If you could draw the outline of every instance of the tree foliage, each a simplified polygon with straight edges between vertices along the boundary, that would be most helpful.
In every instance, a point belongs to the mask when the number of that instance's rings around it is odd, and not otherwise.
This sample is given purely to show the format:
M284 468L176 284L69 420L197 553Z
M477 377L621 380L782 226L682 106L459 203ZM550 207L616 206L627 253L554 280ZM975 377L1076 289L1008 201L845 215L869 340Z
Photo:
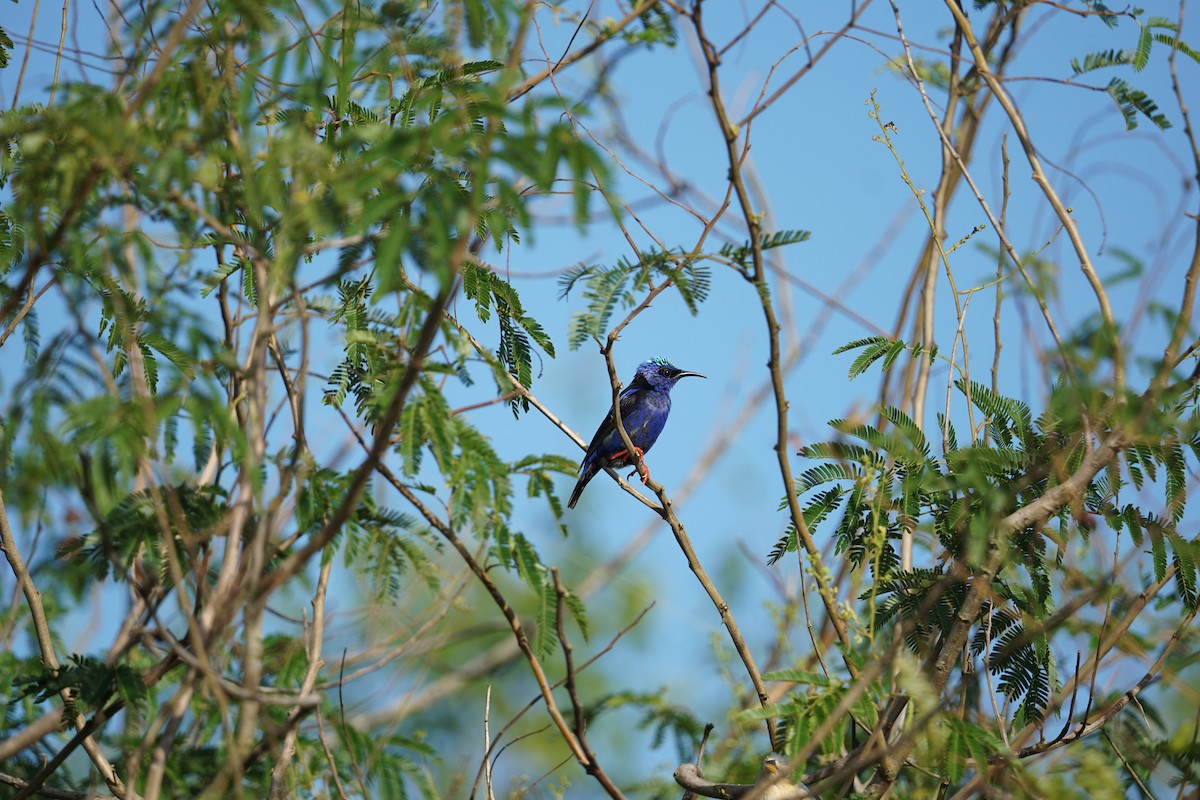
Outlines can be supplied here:
M865 3L846 3L844 27L760 63L759 91L740 103L738 53L794 14L771 2L742 18L712 2L612 2L603 9L474 0L302 5L272 1L128 4L108 20L111 79L56 77L33 102L19 58L38 44L0 27L0 74L15 100L0 116L0 398L0 531L7 564L1 652L0 780L19 797L246 797L671 796L679 791L666 764L695 761L724 783L753 784L761 755L775 749L822 796L971 796L1002 780L1014 796L1101 796L1196 784L1200 719L1175 707L1192 689L1200 550L1189 500L1200 460L1200 386L1193 302L1199 254L1194 185L1178 189L1178 172L1144 167L1144 180L1182 193L1160 243L1110 246L1120 272L1100 260L1098 234L1067 196L1015 84L1030 17L1097 35L1059 58L1047 85L1116 103L1120 137L1143 121L1198 181L1200 155L1185 101L1199 57L1179 20L1101 4L955 3L929 13L937 44L914 49L898 8L872 23ZM918 253L910 276L870 283L839 262L791 270L824 234L810 219L775 218L767 187L750 147L765 126L798 129L777 114L825 52L869 40L888 53L894 92L862 91L889 158L879 170L922 215L904 227ZM729 375L740 410L722 418L688 482L614 479L625 493L607 537L625 542L630 512L646 506L653 522L626 550L600 558L580 533L593 523L561 502L586 441L551 401L572 357L607 375L601 410L615 399L633 332L681 348L705 332L748 342ZM619 61L662 65L694 57L704 124L687 125L705 170L686 178L640 140L619 96ZM770 421L743 451L761 479L748 495L714 489L708 511L755 529L747 549L764 558L770 610L688 533L715 524L685 501L755 419ZM684 603L674 569L701 586L704 666L674 649L663 627L637 641L650 610L633 583L667 607ZM514 261L575 235L556 272L558 304ZM889 113L903 97L941 163L919 161ZM628 562L652 537L671 533L681 558L637 574ZM800 410L814 396L847 398L834 419L808 436ZM880 221L863 214L847 237L893 244ZM832 369L797 377L797 364L818 349ZM596 230L619 243L590 255L581 243ZM786 79L780 65L803 49L809 65ZM646 687L647 676L667 667L679 686ZM1103 208L1110 199L1062 166ZM821 329L830 313L844 321L836 336ZM980 190L982 163L1001 177Z

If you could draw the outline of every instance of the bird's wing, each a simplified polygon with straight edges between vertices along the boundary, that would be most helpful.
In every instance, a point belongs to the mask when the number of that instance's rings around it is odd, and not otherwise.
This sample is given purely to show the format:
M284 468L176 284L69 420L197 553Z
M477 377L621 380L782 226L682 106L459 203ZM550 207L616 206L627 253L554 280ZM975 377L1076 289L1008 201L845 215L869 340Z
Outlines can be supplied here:
M616 427L611 406L605 417L596 431L587 449L585 464L592 459L599 457L607 458L612 453L603 453L598 456L597 452L605 441L611 437L616 439L616 446L612 448L612 452L617 452L625 448L619 444L619 436L616 436ZM624 390L618 400L623 423L626 427L626 431L629 433L628 420L637 402L638 392L632 388Z

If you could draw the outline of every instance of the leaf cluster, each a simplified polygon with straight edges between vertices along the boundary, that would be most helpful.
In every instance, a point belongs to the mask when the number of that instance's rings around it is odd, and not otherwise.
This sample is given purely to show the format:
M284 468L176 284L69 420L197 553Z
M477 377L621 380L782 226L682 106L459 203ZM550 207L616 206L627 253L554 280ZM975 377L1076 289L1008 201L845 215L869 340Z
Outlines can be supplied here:
M1082 59L1074 58L1069 62L1074 76L1078 76L1097 70L1130 65L1135 72L1141 72L1149 63L1153 46L1157 42L1200 63L1200 53L1179 37L1179 25L1166 17L1154 16L1142 19L1140 8L1128 13L1140 27L1135 45L1129 49L1112 49L1088 53ZM1171 123L1148 94L1119 77L1113 77L1105 89L1120 111L1129 131L1137 127L1139 116L1148 119L1161 131L1169 128ZM1094 9L1109 26L1116 25L1117 15L1101 3L1093 3Z
M575 313L570 320L568 336L570 349L577 349L585 342L606 336L612 324L612 316L618 309L629 310L636 304L638 296L653 288L661 282L668 282L694 316L708 295L711 283L711 270L700 257L692 254L651 249L644 252L638 261L620 258L614 266L582 265L566 270L559 279L559 299L566 299L575 288L582 285L582 297L587 305L586 310Z
M545 656L555 648L560 603L585 638L590 632L585 606L569 589L561 598L530 536L512 528L520 493L543 502L559 531L563 507L554 485L575 466L559 456L524 452L508 460L449 398L490 374L501 396L534 384L538 357L556 355L555 343L509 282L478 258L489 241L498 251L528 230L530 197L567 186L580 224L608 164L575 133L557 97L508 98L520 70L510 66L511 30L528 12L514 3L466 0L432 8L415 0L348 6L314 29L295 5L268 2L203 5L164 50L160 36L179 22L179 11L151 2L121 17L131 46L127 83L61 86L52 106L24 105L0 115L0 267L7 306L25 275L40 289L51 276L63 311L47 335L37 308L20 318L27 367L7 397L0 437L0 470L8 512L23 523L69 528L58 558L36 562L50 625L68 613L65 589L88 598L110 579L130 582L149 607L129 622L151 642L176 620L160 613L186 594L187 613L218 620L203 659L208 668L239 683L261 656L259 680L266 691L296 691L309 663L299 622L270 620L290 633L254 631L236 605L335 520L346 520L320 557L345 568L365 605L441 590L444 536L421 514L397 510L377 484L348 504L356 474L311 425L310 390L372 434L402 383L412 387L390 438L398 482L440 512L454 534L480 540L490 574L510 570L528 589L515 602L537 608L536 649ZM260 732L297 729L296 778L299 794L327 792L330 767L345 781L360 779L368 796L435 795L422 762L436 756L418 737L359 732L343 724L328 748L311 720L280 704L255 704ZM142 686L147 652L137 638L112 666L80 654L54 674L19 664L26 681L5 731L21 729L67 692L89 709L116 696L127 703L129 741L117 729L98 734L104 747L130 752L143 745L141 725L180 681L177 669L152 689ZM162 734L166 795L201 796L232 763L247 794L266 797L271 780L263 755L279 751L274 739L253 753L236 752L227 725L244 699L206 690L192 695L174 734ZM648 8L642 26L646 41L671 42L670 16ZM314 564L271 599L271 610L288 605L316 572ZM233 592L213 591L226 549L238 560ZM474 309L477 325L434 298L457 295ZM319 711L327 722L340 714L327 698ZM12 45L0 30L0 68ZM529 408L520 395L510 399L514 412Z
M36 674L25 670L14 682L19 696L29 696L40 703L65 692L71 699L63 711L69 718L78 713L93 713L115 695L137 709L144 709L148 698L148 690L138 671L121 664L111 665L97 658L74 654L67 663L54 670L44 666Z
M748 279L752 279L750 271L754 249L754 242L747 241L739 244L727 243L722 246L719 251L720 256L724 259ZM766 232L761 233L757 244L759 253L773 249L807 241L811 236L811 232L804 230L797 230L786 229L770 233Z
M936 456L919 425L897 408L881 407L878 424L837 419L829 423L842 437L805 446L799 455L818 462L799 474L794 488L802 496L805 521L814 532L828 529L840 553L855 567L869 569L875 578L860 598L873 607L872 630L902 620L909 648L922 655L954 626L966 588L1008 515L1034 502L1077 470L1088 445L1078 432L1085 412L1094 426L1111 400L1097 390L1083 396L1077 387L1059 383L1042 414L1036 418L1027 404L960 379L954 386L983 418L962 443L954 424L938 415L945 450ZM992 588L993 598L977 614L971 648L999 678L997 689L1011 701L1012 723L1040 722L1059 683L1052 642L1057 586L1064 581L1063 555L1076 539L1088 540L1100 517L1115 531L1127 531L1136 545L1148 549L1156 581L1174 577L1175 596L1185 610L1197 604L1197 544L1177 530L1186 501L1188 458L1198 459L1194 396L1165 400L1152 428L1160 434L1131 446L1114 466L1094 479L1079 502L1056 511L1049 521L1013 531L999 540L1005 556ZM862 348L850 370L854 376L880 360L885 366L908 348L902 343L874 337L850 343L841 351ZM898 544L905 533L923 537L946 564L901 572ZM1146 509L1141 490L1160 485L1167 516ZM768 555L771 562L797 549L796 531L790 529ZM1122 502L1130 482L1135 496Z

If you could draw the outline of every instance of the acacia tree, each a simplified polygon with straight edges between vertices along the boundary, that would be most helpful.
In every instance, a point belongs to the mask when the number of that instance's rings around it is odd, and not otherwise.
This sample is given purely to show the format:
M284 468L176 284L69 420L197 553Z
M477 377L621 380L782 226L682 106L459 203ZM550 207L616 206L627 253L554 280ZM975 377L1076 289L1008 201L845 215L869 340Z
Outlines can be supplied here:
M19 797L444 796L521 794L492 777L502 757L557 773L585 794L668 796L680 791L665 772L629 755L605 723L628 707L678 750L677 782L704 794L748 797L759 756L774 747L824 796L1104 795L1196 785L1198 718L1170 709L1192 655L1198 548L1185 510L1199 445L1193 304L1200 254L1193 183L1154 248L1124 254L1131 269L1115 278L1098 266L1093 231L1062 198L1076 176L1056 170L1014 92L1022 48L1040 24L1099 31L1107 45L1061 56L1074 91L1100 94L1123 125L1160 130L1200 180L1200 159L1186 101L1198 57L1182 35L1185 4L1172 19L1082 2L947 3L927 25L947 38L911 42L900 3L848 3L836 28L811 33L782 3L766 2L741 16L711 3L653 0L601 9L506 2L386 2L310 7L286 3L147 3L114 11L108 22L112 80L53 81L46 97L22 106L23 62L1 128L4 393L0 539L13 580L3 621L6 712L0 722L0 779ZM534 383L562 347L599 349L617 407L620 337L660 313L652 302L672 298L693 314L711 306L756 310L758 374L678 492L651 478L645 491L609 473L658 523L581 577L551 555L546 532L576 540L559 496L585 443ZM942 161L930 175L911 175L893 109L871 93L866 116L916 219L919 245L912 270L866 300L850 301L860 270L816 288L787 267L810 233L777 221L750 146L830 53L866 45L883 54ZM732 649L722 694L731 711L710 742L702 713L641 690L624 669L601 672L613 651L669 661L672 656L623 637L647 612L591 609L587 601L666 523L703 592L710 622ZM751 451L775 476L765 496L783 535L756 540L758 555L801 581L781 588L769 645L759 648L691 543L686 497L764 407L774 441ZM686 177L633 133L617 93L620 58L693 59L709 125L698 137L720 180ZM848 413L817 440L796 446L797 369L835 311L853 322L849 379L883 367L871 413ZM616 232L622 255L560 271L561 294L574 315L564 332L503 264L567 208L571 225ZM467 412L498 404L559 433L560 447L504 455L493 430ZM383 638L330 620L330 586L356 586L365 619L399 607L414 622ZM774 24L797 31L795 47L761 59L755 100L735 112L739 48L753 48ZM81 603L96 605L108 639L82 651L69 642ZM1007 357L1041 375L1037 388L1020 390L1001 360L1015 318L1030 345ZM1022 248L1038 226L1009 208L1012 196L1049 214L1055 247ZM398 708L371 683L391 670L419 685ZM795 288L818 295L826 310L808 322L796 308ZM0 29L1 67L15 54L38 44ZM630 195L648 189L651 207L684 217L682 226L653 217ZM1088 289L1062 314L1070 265ZM1158 71L1165 111L1137 82ZM995 302L988 327L967 316L986 297ZM495 685L481 716L461 699ZM949 216L956 195L972 223L963 234ZM989 123L1005 132L993 150L982 144ZM464 773L453 751L477 752ZM714 788L696 768L736 785ZM550 524L529 530L531 506ZM1153 334L1134 335L1149 309ZM518 735L527 714L539 736ZM782 78L788 56L806 63Z

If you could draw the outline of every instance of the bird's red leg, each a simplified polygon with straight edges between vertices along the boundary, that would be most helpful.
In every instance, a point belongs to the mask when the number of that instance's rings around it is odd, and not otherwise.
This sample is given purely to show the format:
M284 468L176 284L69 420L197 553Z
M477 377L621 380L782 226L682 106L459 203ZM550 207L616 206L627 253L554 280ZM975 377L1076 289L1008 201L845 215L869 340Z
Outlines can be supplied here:
M643 457L644 456L643 451L639 448L635 448L641 461L642 470L644 474L641 476L643 484L648 484L650 477L648 466Z
M648 467L644 460L644 452L639 448L635 447L636 452L641 460L642 466L640 477L644 484L648 483L650 477ZM611 460L615 462L620 460L628 456L628 450L623 449L612 455ZM630 477L638 472L636 469L634 473L630 473Z

